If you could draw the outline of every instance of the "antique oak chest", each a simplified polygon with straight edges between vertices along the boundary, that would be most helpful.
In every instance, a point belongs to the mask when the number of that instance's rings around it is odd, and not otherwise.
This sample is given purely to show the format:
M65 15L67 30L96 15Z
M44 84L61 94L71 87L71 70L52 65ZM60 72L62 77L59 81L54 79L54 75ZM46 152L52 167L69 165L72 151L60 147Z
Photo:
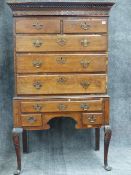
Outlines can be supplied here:
M114 3L104 3L80 1L46 1L29 3L31 2L19 2L16 0L8 3L13 12L14 56L15 95L13 100L14 122L13 137L17 158L17 171L13 174L20 174L21 168L21 158L20 151L19 134L23 132L23 151L28 153L27 130L45 130L50 128L49 121L54 118L63 117L71 117L76 123L76 129L95 128L95 149L99 150L100 127L104 126L104 168L107 170L111 170L107 161L109 144L111 137L111 130L109 124L109 97L107 94L108 86L108 77L107 73L108 61L108 23L109 11L113 4Z

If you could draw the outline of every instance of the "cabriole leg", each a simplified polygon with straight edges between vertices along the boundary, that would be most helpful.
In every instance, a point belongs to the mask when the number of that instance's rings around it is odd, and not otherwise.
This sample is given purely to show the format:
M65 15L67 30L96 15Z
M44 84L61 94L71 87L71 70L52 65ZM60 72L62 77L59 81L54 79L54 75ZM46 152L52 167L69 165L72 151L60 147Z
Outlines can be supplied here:
M21 171L21 157L20 142L20 135L23 131L23 129L21 128L14 128L12 132L13 141L15 148L16 155L17 159L17 169L14 173L14 175L19 175Z
M29 149L28 140L28 131L24 130L23 131L22 135L23 145L23 153L29 153Z
M109 125L108 125L104 127L104 133L105 131L104 136L104 166L105 170L110 171L111 171L112 168L108 166L108 154L109 146L111 138L112 133L111 129Z
M95 150L98 151L100 147L100 128L95 128Z

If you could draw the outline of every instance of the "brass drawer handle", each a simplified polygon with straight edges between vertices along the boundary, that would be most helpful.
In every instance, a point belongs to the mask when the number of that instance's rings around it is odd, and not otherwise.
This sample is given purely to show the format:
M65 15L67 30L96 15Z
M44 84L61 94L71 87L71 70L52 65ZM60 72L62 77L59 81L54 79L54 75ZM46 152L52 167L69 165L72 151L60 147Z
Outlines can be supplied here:
M89 109L89 105L85 103L83 103L79 106L85 111Z
M66 62L66 58L62 57L60 57L56 59L57 63L60 64L65 64Z
M58 43L61 47L62 46L66 45L66 39L61 37L59 38L58 36L56 43L57 41L57 45Z
M41 90L42 85L40 81L35 81L33 84L34 87L39 90L40 88Z
M40 68L42 66L43 62L38 60L34 60L32 63L33 66L37 68Z
M35 22L35 24L34 22L32 26L37 30L41 30L43 28L43 24L39 24L39 22Z
M64 77L59 77L57 81L57 83L61 84L59 85L64 85L67 81L68 80Z
M80 26L81 26L81 28L85 30L89 30L90 26L90 25L86 23L88 22L82 22Z
M34 42L33 40L33 45L36 47L41 47L43 43L43 41L39 40L35 40Z
M82 39L81 41L81 45L84 47L87 47L90 43L87 39Z
M67 105L63 104L59 104L58 107L59 110L62 111L66 110L67 109Z
M33 107L37 112L42 111L40 110L44 107L43 106L39 104L35 104Z
M29 123L33 123L37 121L37 119L35 117L31 116L29 117L27 118L29 119L27 119Z
M90 65L90 61L88 61L85 59L84 59L80 61L81 66L85 69Z
M96 121L96 116L95 115L92 115L88 116L88 121L91 123L95 123Z
M80 82L80 84L85 90L90 86L90 82L86 80L84 80Z

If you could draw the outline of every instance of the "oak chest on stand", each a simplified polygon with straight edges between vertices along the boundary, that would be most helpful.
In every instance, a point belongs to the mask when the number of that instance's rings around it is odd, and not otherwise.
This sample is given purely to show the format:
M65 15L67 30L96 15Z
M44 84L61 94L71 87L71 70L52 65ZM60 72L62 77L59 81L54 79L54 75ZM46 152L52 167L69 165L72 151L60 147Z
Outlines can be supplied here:
M13 137L17 158L17 170L14 174L20 174L21 168L21 158L20 151L19 134L23 133L23 151L28 153L27 131L32 130L45 130L50 128L49 121L54 118L62 117L71 117L76 123L76 129L95 128L95 140L96 142L95 149L99 151L100 128L104 126L104 168L107 170L111 170L107 163L108 150L111 134L111 130L109 124L109 97L107 94L108 74L107 76L108 58L108 23L109 11L113 4L114 3L103 3L79 1L66 1L56 2L47 0L43 2L36 2L30 3L13 1L8 3L13 12L14 28L14 65L15 87L15 93L13 101L14 121Z

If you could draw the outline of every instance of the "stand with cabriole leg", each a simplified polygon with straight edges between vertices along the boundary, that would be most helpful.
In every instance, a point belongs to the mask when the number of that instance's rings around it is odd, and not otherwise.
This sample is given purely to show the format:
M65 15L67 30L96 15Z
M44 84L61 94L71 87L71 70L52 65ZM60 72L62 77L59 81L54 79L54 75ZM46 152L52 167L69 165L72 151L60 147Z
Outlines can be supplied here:
M111 171L112 168L108 166L108 154L109 146L112 134L112 133L111 129L109 125L106 125L104 128L104 166L105 170L110 171Z
M23 130L22 128L14 128L12 132L13 141L15 148L16 155L17 159L17 169L14 173L14 175L19 175L21 171L21 156L20 141L20 134L22 134Z

